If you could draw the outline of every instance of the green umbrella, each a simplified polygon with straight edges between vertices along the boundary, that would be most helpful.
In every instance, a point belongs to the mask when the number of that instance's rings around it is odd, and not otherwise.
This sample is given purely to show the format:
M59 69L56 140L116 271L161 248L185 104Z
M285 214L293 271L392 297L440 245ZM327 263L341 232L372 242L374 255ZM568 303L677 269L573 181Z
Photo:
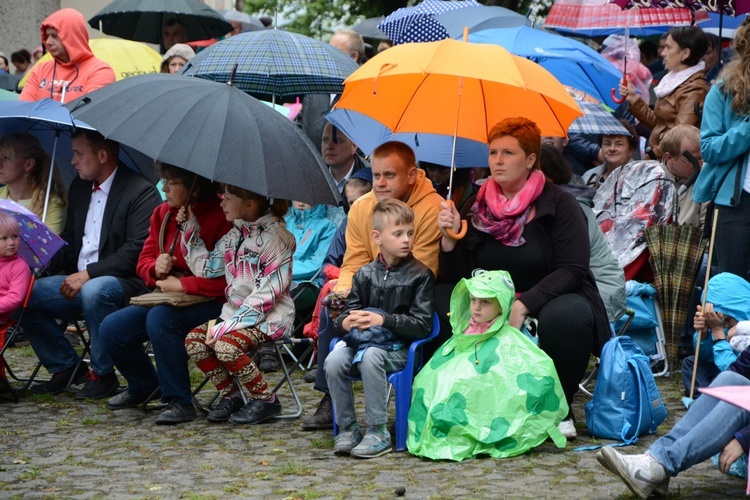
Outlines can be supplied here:
M7 91L9 90L0 89L0 101L18 100L19 94L15 92Z

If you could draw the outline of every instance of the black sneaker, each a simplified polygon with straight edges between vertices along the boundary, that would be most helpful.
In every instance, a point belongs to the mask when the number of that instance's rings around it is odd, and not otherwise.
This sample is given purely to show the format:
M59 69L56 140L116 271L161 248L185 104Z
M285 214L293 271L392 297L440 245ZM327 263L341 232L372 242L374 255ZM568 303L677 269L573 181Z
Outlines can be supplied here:
M75 370L75 366L51 375L51 380L44 382L39 382L32 385L29 389L30 393L41 394L58 394L63 392L66 388L71 377ZM89 375L88 366L84 361L75 373L72 385L77 385L88 381Z
M238 396L236 397L226 397L222 398L215 408L210 410L207 415L207 421L216 423L228 421L231 415L241 409L244 404L241 398Z
M240 425L245 424L259 424L276 416L281 413L281 404L275 396L273 401L257 400L252 400L235 413L229 417L229 421L234 424Z
M155 422L158 425L173 425L181 423L185 423L193 420L196 416L196 410L192 404L184 404L177 401L172 401L168 404L167 408L158 415Z
M272 346L263 346L258 349L256 355L258 360L257 363L258 369L263 373L275 372L279 370L279 365L275 348Z
M155 391L151 391L145 396L135 396L129 393L127 389L122 392L107 400L106 405L110 410L115 410L138 407L151 400L160 398L161 394L159 390L151 399L151 394Z
M89 379L81 390L76 393L75 398L77 400L92 399L100 399L109 397L116 392L119 387L119 380L114 372L103 376L99 376L95 372L91 371L89 377Z

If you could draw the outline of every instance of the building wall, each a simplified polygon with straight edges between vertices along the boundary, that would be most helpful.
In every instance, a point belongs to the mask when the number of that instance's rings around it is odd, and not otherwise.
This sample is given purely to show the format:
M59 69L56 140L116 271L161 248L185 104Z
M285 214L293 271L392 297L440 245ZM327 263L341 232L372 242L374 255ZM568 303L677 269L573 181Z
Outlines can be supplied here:
M43 20L51 13L58 9L60 5L60 0L1 0L0 5L0 19L2 23L2 29L0 29L0 49L9 59L11 53L24 47L31 52L35 47L41 45L41 40L39 28Z

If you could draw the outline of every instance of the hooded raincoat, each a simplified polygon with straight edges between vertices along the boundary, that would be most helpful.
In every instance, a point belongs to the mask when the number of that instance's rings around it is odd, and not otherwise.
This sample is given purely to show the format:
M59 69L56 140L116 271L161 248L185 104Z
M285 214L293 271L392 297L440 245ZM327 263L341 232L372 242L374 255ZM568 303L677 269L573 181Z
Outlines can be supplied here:
M68 52L69 61L65 62L54 57L53 60L37 64L31 70L19 100L33 101L49 98L62 102L63 87L66 89L64 102L69 102L76 98L109 84L115 82L115 73L107 63L95 57L90 48L86 21L81 13L70 7L54 12L44 20L41 26L41 35L43 43L47 43L47 29L52 27L56 30L64 48Z
M513 283L507 271L489 271L470 279L462 279L454 288L450 305L453 336L441 346L414 380L408 423L407 449L413 454L434 459L461 460L479 455L488 455L501 458L522 454L551 437L558 447L565 447L565 439L556 427L568 414L568 406L552 360L525 335L508 324L508 318L515 295ZM497 299L503 310L486 332L473 335L463 334L470 322L469 293L476 297Z

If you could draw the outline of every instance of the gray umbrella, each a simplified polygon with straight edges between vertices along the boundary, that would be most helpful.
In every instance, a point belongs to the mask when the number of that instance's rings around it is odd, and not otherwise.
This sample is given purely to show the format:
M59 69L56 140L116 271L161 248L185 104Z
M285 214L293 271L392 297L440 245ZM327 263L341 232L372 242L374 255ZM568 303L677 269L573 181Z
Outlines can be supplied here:
M332 178L315 147L293 123L261 102L228 85L197 78L164 74L145 74L118 81L67 104L74 117L91 125L106 137L132 147L157 160L175 165L212 180L238 186L266 196L307 202L338 205L340 196Z
M185 28L188 41L195 41L223 36L233 30L231 24L216 11L198 0L114 0L106 6L88 21L90 26L96 29L101 29L104 33L126 39L156 44L162 44L162 30L164 23L172 19L177 19Z

